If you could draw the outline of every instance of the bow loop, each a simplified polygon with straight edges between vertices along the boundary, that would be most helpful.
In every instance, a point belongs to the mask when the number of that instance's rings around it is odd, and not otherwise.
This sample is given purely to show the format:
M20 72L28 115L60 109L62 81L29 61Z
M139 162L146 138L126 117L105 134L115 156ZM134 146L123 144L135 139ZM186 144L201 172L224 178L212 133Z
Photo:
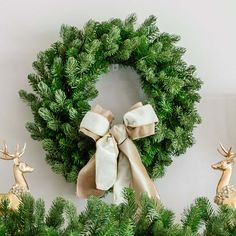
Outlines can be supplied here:
M127 112L124 116L124 121L128 135L132 140L134 140L150 136L154 134L155 134L155 123L157 123L158 119L152 106L149 104L143 106L141 102L139 102L132 107L129 112Z
M136 139L146 137L154 134L155 130L155 123L159 120L150 104L142 106L142 103L136 103L124 116L124 124L115 125L110 129L113 118L113 114L109 111L104 109L98 105L93 108L92 111L87 112L80 125L80 131L92 138L96 141L96 151L95 155L79 173L77 183L77 195L80 197L87 197L91 195L101 196L104 192L113 186L114 196L114 202L119 203L123 202L122 192L125 187L133 187L137 198L139 198L140 193L145 192L151 197L156 198L159 202L159 195L142 162L137 149L131 139Z
M96 141L101 137L103 136L109 131L110 125L114 117L111 111L107 110L103 108L99 105L97 105L90 111L88 111L82 120L80 126L80 132L81 132L90 137L94 140Z
M146 125L157 122L158 120L158 119L151 105L149 104L142 106L141 105L139 102L138 104L136 104L135 108L128 112L124 115L124 122L127 127L132 127L134 128Z

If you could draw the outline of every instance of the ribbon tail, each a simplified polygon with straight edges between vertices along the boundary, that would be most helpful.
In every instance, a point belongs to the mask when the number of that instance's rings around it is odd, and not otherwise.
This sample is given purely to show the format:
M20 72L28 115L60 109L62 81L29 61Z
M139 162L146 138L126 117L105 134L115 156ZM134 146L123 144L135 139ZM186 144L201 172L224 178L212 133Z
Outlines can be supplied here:
M83 198L87 198L92 195L99 197L103 196L105 192L105 191L97 189L96 187L95 174L96 176L95 170L96 166L95 168L96 161L95 160L95 156L93 156L89 161L80 171L78 175L77 182L77 188L76 192L78 197Z
M130 165L129 161L125 155L121 152L119 154L118 164L118 168L117 179L114 185L113 190L113 203L118 204L116 205L123 203L124 201L123 192L124 188L130 187L132 178Z
M105 190L109 190L114 184L117 178L117 159L119 151L118 152L117 144L114 139L111 135L107 135L98 140L96 146L97 148L95 156L96 162L96 185L97 189Z
M131 176L132 176L131 182L131 186L135 191L136 199L140 198L141 193L146 193L150 198L154 198L159 204L160 202L160 197L154 183L150 178L143 164L142 163L140 156L136 147L133 142L129 139L126 139L123 143L119 145L119 148L122 153L126 156L128 161L129 161Z

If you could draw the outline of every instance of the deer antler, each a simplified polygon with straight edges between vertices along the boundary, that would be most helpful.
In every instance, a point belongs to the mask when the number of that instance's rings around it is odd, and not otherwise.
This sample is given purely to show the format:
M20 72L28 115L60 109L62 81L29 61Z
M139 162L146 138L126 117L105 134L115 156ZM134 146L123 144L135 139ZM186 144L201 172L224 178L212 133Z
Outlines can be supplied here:
M22 151L19 150L20 148L18 143L17 146L15 154L10 154L8 151L8 150L7 146L5 142L3 142L3 147L4 145L3 149L0 149L0 153L4 154L2 155L4 156L0 157L0 159L8 160L12 160L16 158L20 158L23 154L25 152L26 144L26 142L24 145L22 149L20 150Z
M17 146L16 156L17 154L19 159L24 153L26 148L26 143L24 143L24 145L22 149L20 150L22 151L19 150L20 148L18 143Z
M232 152L232 147L230 147L227 151L222 144L220 144L221 150L217 148L217 150L220 154L226 158L231 158L231 159L235 157L236 157L236 153L234 152Z

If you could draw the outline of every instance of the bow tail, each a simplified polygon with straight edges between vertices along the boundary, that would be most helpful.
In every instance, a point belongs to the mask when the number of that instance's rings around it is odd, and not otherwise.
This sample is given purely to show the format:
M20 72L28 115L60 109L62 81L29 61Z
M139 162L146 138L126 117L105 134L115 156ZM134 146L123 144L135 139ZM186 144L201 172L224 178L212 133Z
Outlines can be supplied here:
M123 193L124 188L126 188L131 187L132 179L130 164L128 159L126 155L122 152L120 152L119 155L118 163L117 176L116 182L114 183L113 190L113 201L115 204L119 204L123 202L124 202Z
M77 180L77 195L82 198L86 198L91 195L97 196L99 197L103 195L105 191L110 189L114 184L117 178L117 164L118 150L117 145L114 139L111 135L106 135L98 140L96 144L97 149L95 154L81 171L79 172Z
M140 156L136 147L131 140L127 138L123 143L119 145L120 153L120 157L118 167L118 173L117 180L114 186L114 194L115 202L119 203L123 201L122 194L124 187L133 187L137 201L140 197L141 193L146 193L149 197L154 199L158 202L160 202L160 198L154 183L150 178L141 160Z
M77 182L77 190L76 192L78 197L83 198L87 198L92 195L99 197L103 196L105 192L106 191L101 190L96 188L96 176L95 168L96 170L96 165L95 154L89 161L80 171L78 175Z

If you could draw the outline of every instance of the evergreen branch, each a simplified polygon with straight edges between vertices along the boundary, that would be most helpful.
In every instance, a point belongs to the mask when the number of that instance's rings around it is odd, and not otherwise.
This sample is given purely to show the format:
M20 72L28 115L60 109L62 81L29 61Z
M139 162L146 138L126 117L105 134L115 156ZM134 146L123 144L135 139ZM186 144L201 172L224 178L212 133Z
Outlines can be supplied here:
M144 195L142 197L139 208L134 207L135 197L132 190L126 189L124 195L125 203L117 206L112 204L107 204L98 199L93 197L88 200L86 209L78 215L74 204L57 197L45 217L45 208L43 200L35 200L31 195L23 195L19 209L13 212L9 209L7 200L0 203L0 235L23 236L31 235L38 236L60 236L95 235L108 236L112 235L117 236L134 236L156 235L161 236L198 236L202 235L211 236L230 236L235 235L236 229L236 210L225 205L218 208L218 210L214 211L208 199L204 198L199 198L183 213L183 217L180 223L175 223L174 213L161 206L157 207L153 200ZM136 209L138 213L135 217L131 214Z

